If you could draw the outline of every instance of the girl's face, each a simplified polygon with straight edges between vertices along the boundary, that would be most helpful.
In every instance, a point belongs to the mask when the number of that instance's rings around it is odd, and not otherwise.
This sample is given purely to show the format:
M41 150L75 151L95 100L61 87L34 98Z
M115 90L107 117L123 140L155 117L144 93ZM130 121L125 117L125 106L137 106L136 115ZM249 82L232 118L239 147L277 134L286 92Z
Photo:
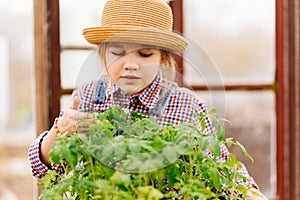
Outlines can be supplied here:
M113 43L108 46L106 54L106 58L108 74L110 81L117 84L120 89L129 94L134 94L138 93L144 89L151 84L157 75L161 64L161 52L159 49L151 48L143 45L135 44L117 43Z

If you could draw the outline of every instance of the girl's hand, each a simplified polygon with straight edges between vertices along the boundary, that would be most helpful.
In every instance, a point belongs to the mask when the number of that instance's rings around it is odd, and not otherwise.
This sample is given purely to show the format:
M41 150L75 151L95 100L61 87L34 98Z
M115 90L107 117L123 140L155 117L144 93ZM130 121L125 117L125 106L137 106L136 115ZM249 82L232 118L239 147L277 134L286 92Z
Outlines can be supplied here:
M88 126L78 126L78 121L84 119L91 120L92 118L92 114L79 111L80 100L78 96L75 96L71 105L65 109L62 117L60 117L57 123L59 131L63 134L66 133L71 133L71 134L77 131L77 128L80 128L80 132L86 132L84 131L88 130Z
M92 114L88 113L80 112L79 109L80 100L78 96L75 96L71 105L65 109L63 116L58 119L57 123L58 129L62 134L67 133L73 134L76 130L76 126L77 120L86 119L90 119L92 118ZM41 160L45 165L50 166L51 166L51 164L49 160L49 153L53 144L56 140L58 136L57 137L57 133L55 130L54 126L50 129L51 134L46 135L43 140L40 147L40 156Z

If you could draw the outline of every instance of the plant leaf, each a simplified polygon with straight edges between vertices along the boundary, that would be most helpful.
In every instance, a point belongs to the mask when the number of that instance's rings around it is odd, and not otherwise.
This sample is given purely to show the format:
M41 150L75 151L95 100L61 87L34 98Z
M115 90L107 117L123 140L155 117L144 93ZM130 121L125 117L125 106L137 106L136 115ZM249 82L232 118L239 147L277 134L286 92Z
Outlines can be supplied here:
M240 148L245 156L249 158L252 162L253 164L254 161L252 157L247 151L245 147L240 143L237 141L236 140L236 144L239 148L240 146Z

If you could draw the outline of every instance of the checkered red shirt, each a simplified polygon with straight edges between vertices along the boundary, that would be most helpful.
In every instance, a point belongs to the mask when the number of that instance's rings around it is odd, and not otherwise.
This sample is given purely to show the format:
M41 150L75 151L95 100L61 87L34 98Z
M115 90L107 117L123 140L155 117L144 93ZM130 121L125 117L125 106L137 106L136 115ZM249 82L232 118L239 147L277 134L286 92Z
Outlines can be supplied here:
M72 95L78 95L80 98L80 109L85 112L103 112L113 105L119 105L129 112L134 111L151 116L150 111L161 99L160 94L164 94L164 89L165 87L159 75L153 83L139 94L135 95L129 95L124 93L115 85L111 86L107 83L105 93L99 95L104 95L103 101L93 101L95 98L95 91L97 87L97 81L93 81L85 85L80 89L75 91ZM162 112L158 118L158 123L163 126L167 124L177 124L186 121L192 121L200 128L201 126L196 122L199 121L195 118L195 114L206 113L206 108L205 103L196 95L194 93L187 89L176 86L170 95L166 104ZM41 162L39 155L39 147L44 137L48 132L46 131L37 138L31 145L29 151L29 157L31 164L33 176L40 178L44 176L50 168L60 172L60 168L56 166L48 167ZM217 161L228 161L228 151L225 145L221 145L221 154ZM212 124L209 118L206 118L206 126L204 131L203 129L203 134L209 134L213 132ZM245 167L238 169L239 173L248 176L254 188L258 188L253 179L248 174L248 173Z

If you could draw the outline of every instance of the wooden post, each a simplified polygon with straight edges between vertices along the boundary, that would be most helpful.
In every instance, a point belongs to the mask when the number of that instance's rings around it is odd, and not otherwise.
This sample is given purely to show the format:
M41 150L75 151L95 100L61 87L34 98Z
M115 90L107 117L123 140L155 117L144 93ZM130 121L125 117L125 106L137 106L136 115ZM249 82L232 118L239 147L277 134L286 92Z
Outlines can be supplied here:
M35 96L34 94L35 124L36 136L49 128L49 112L50 114L49 105L49 67L48 36L48 32L47 11L47 0L34 0L34 49L35 47L34 56L34 81ZM41 193L36 184L41 180L34 179L34 195L33 193L34 199L38 199L38 195Z
M300 199L300 191L299 187L300 181L300 97L300 78L300 68L299 64L300 58L300 29L300 6L298 0L276 0L276 81L278 86L276 95L277 101L276 109L277 117L277 189L278 199L283 200L296 199Z
M49 102L48 96L49 92L49 81L48 76L49 72L48 71L49 67L48 56L48 31L47 14L47 10L46 5L47 0L34 0L34 43L35 53L34 57L35 57L34 69L35 85L34 83L35 91L34 100L35 110L35 114L36 130L37 134L42 132L49 128L49 112L48 108Z
M49 24L48 33L48 41L49 43L48 48L49 76L49 83L50 81L49 90L49 111L50 109L49 118L49 125L52 125L55 118L59 115L60 111L61 84L60 69L60 50L61 52L60 43L60 33L59 4L59 0L47 0L48 4L47 8L48 14L48 26Z
M172 9L173 15L173 30L177 32L178 33L183 34L184 30L183 25L183 0L173 0L169 2ZM184 71L183 62L183 58L180 56L176 56L177 70L178 74L179 72L179 77L177 77L177 81L180 86L183 86L183 79Z

